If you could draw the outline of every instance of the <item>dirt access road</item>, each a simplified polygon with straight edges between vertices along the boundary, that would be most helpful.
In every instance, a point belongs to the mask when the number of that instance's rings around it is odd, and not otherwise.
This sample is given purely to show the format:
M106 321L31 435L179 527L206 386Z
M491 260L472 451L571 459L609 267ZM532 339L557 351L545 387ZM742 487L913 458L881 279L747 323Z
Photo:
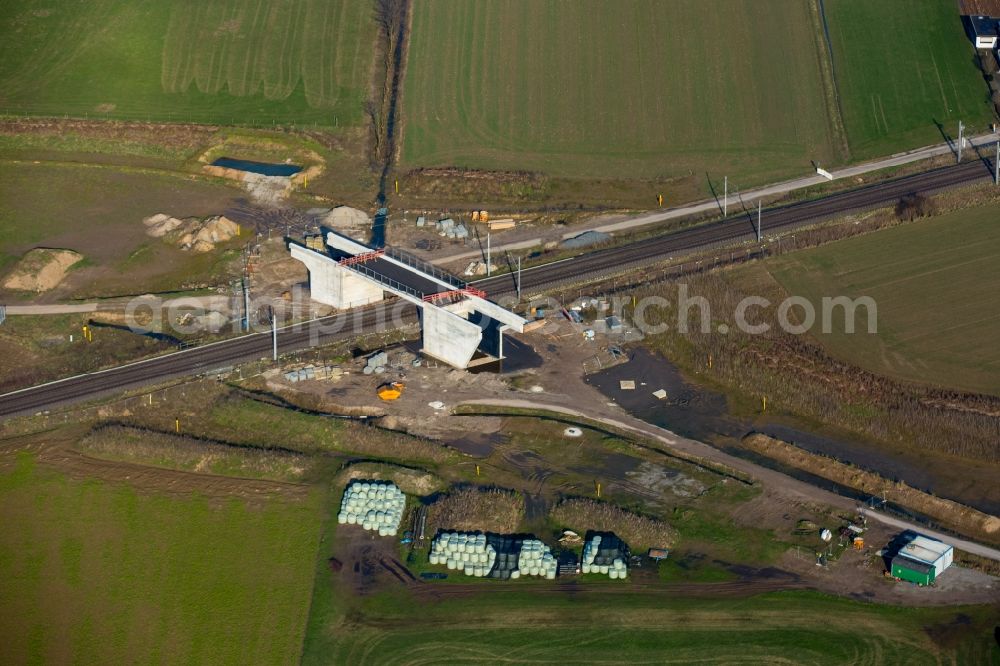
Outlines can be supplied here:
M744 473L787 496L800 500L817 502L852 511L858 506L856 501L792 478L779 472L727 454L704 443L684 438L673 433L630 416L604 408L595 408L586 412L568 406L537 400L501 399L466 400L461 404L485 406L489 405L536 410L546 410L559 414L595 421L610 427L632 432L665 444L668 448L701 458L719 463ZM901 520L866 508L864 513L871 519L895 528L913 530L948 543L965 552L1000 561L1000 550L970 541L930 530L921 525Z

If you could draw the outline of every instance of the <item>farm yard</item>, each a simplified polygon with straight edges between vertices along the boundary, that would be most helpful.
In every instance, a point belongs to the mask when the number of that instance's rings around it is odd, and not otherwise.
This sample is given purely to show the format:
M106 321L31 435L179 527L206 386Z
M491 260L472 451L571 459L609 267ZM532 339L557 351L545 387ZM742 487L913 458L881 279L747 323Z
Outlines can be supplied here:
M0 5L0 112L5 113L251 125L293 124L347 127L362 123L362 108L374 61L374 27L369 0L307 0L289 3L272 0L199 2L190 0L172 2L107 0L56 4L34 1Z
M953 0L878 0L826 0L825 5L844 123L854 161L868 159L942 141L941 131L956 138L958 120L964 121L971 131L985 132L993 118L988 89L974 60L974 50L965 34ZM940 123L943 128L940 132L934 123Z
M714 3L710 12L700 0L605 2L589 0L568 5L557 1L504 0L456 5L442 0L415 3L403 101L402 168L452 166L491 170L531 170L576 177L693 179L704 190L705 173L728 168L730 178L745 184L774 180L809 168L810 159L827 164L841 162L821 70L822 49L808 3L765 3L735 0Z
M832 354L843 360L890 377L969 391L1000 394L1000 351L995 344L999 315L995 307L998 282L991 267L1000 249L1000 231L995 224L1000 207L994 204L924 219L882 231L787 255L768 263L770 271L789 293L807 297L820 314L822 296L872 297L877 304L878 335L867 335L867 314L864 308L856 310L856 334L845 334L842 309L835 311L832 334L813 333Z

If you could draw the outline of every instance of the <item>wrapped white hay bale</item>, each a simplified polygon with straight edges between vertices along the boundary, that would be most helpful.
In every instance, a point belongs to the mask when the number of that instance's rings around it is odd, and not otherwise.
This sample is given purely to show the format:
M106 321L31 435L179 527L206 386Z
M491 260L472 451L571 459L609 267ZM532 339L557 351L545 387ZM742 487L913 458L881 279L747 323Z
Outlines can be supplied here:
M609 533L605 535L596 534L589 538L584 546L582 572L586 573L607 575L614 580L625 579L627 575L627 564L629 553L627 545L616 536Z
M344 524L357 524L368 530L375 531L381 536L392 536L398 533L400 523L405 507L405 495L392 482L366 482L354 481L346 488L337 522ZM344 515L344 520L340 521L340 515Z
M467 575L475 577L486 577L492 569L496 559L495 549L487 543L485 535L475 533L441 532L431 544L431 564L435 563L433 558L437 556L438 563L447 561L450 569L463 571ZM441 556L446 556L445 560Z
M548 546L538 539L525 539L521 545L517 563L518 569L522 575L540 576L551 579L555 577L557 569L557 563Z

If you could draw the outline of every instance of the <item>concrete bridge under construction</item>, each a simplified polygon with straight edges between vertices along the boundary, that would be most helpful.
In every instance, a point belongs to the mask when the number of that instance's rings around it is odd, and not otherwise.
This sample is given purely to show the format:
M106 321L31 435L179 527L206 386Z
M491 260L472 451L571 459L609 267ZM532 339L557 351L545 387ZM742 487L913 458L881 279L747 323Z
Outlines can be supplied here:
M415 257L391 248L375 249L331 231L326 231L324 252L295 243L288 244L292 256L308 268L311 299L338 309L347 309L382 301L387 292L414 304L419 309L422 332L422 353L459 369L464 369L476 364L503 358L503 335L506 330L524 332L527 320L486 298L486 294L452 275Z

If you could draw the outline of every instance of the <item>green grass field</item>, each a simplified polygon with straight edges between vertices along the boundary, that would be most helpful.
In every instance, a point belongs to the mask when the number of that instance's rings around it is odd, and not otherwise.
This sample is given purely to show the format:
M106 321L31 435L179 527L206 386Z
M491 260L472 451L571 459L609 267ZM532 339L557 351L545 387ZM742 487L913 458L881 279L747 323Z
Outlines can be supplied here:
M0 607L0 634L6 663L177 663L288 664L297 662L307 616L320 528L319 492L307 500L270 500L249 505L242 500L206 500L195 493L181 499L96 480L79 480L36 466L32 454L22 452L15 466L0 473L0 578L3 582Z
M871 296L878 305L878 335L867 335L865 309L857 310L857 334L845 334L841 309L834 313L832 334L817 336L832 354L873 371L898 378L975 391L1000 394L1000 349L997 344L999 276L993 266L1000 249L1000 228L996 223L1000 206L992 205L951 213L780 257L768 264L771 272L790 293L807 297L820 313L823 296Z
M957 136L957 121L962 120L973 130L984 131L993 118L988 89L974 61L974 49L964 32L954 0L826 0L826 8L843 116L853 159L866 159L943 141L934 122L941 123L949 135Z
M64 115L232 124L318 124L325 127L359 125L373 62L374 29L370 0L250 0L175 0L99 0L56 3L34 1L0 4L0 113Z
M709 11L701 0L633 0L612 3L595 0L567 3L556 0L500 0L454 4L445 0L426 0L415 3L404 96L403 166L445 166L542 171L555 175L615 178L678 177L705 182L705 172L759 182L810 169L810 160L828 163L837 158L821 73L819 37L806 2L719 1Z

